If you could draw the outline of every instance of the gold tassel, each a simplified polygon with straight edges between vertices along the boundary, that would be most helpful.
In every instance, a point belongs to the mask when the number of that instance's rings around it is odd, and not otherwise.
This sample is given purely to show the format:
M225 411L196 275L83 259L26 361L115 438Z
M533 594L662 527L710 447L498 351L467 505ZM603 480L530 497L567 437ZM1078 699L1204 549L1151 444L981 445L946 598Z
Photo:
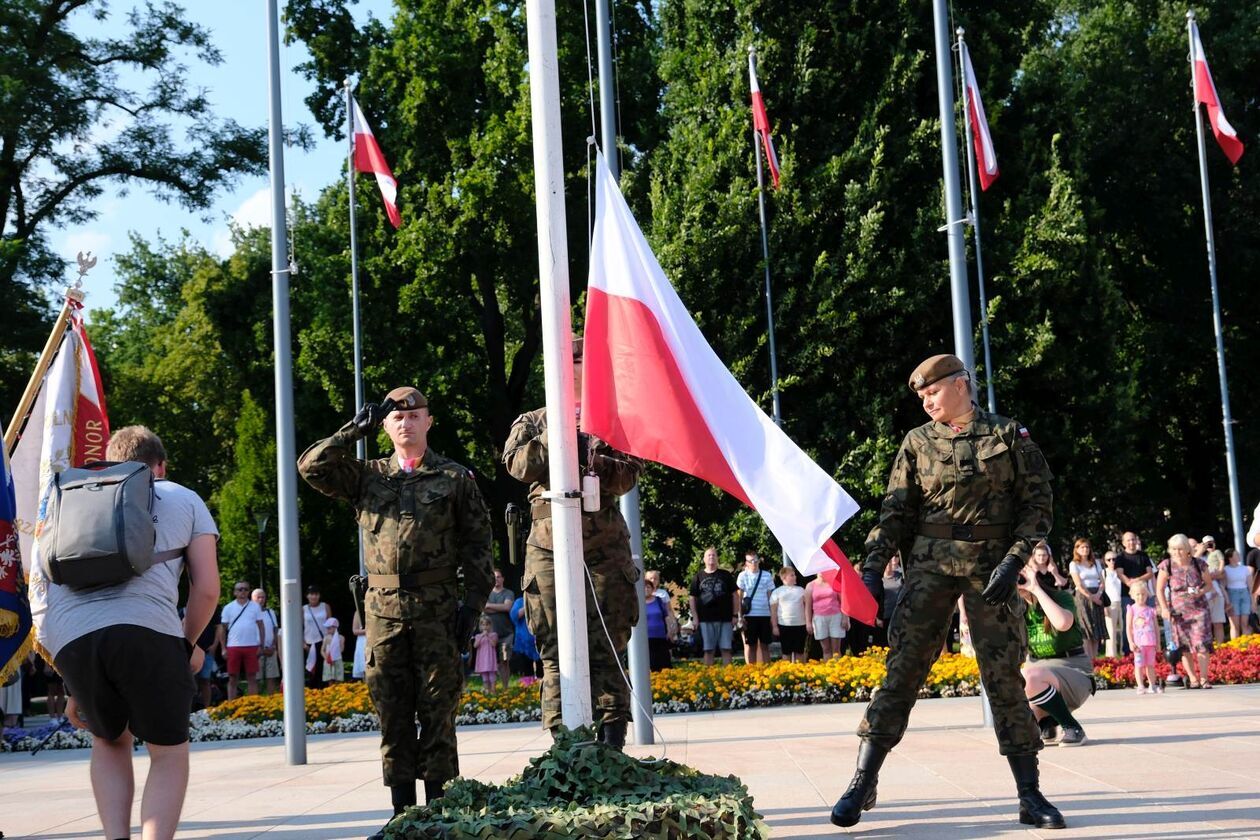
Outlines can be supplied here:
M7 683L14 673L22 666L30 652L34 643L34 633L30 632L26 639L14 654L8 662L0 666L0 685Z
M0 609L0 638L10 638L15 635L18 631L20 623L18 614L10 610Z

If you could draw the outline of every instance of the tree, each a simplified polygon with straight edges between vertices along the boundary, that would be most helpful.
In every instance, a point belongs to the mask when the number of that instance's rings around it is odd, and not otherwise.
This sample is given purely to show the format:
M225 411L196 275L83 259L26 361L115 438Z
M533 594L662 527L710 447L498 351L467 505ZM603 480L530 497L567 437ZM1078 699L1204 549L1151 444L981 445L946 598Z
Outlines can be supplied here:
M110 11L105 0L10 0L0 6L0 299L19 316L0 353L0 403L14 405L37 352L51 325L42 288L62 275L65 263L49 249L46 232L56 225L79 225L97 217L94 202L109 185L145 185L161 197L195 210L207 207L216 190L242 174L265 170L265 132L214 117L203 93L189 85L183 54L187 51L208 65L221 60L205 30L187 21L174 3L151 3L128 13L130 31L121 38L80 37L71 30L72 19L87 16L103 22ZM186 130L187 143L176 140L177 127Z

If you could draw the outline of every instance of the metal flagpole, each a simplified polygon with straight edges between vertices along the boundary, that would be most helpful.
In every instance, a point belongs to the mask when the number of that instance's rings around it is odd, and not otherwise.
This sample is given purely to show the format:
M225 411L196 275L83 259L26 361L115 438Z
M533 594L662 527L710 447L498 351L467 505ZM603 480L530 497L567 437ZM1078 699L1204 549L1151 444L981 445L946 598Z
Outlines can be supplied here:
M628 666L633 695L632 716L635 744L654 744L652 693L644 585L644 566L640 514L640 493L637 485L620 499L620 509L629 531L632 559L640 575L636 587L639 617L632 630L628 648ZM600 118L605 160L614 179L619 179L620 171L617 141L616 108L612 62L610 0L596 0L597 51L599 66Z
M757 175L759 215L764 266L764 294L767 311L769 359L772 384L772 417L777 426L782 426L782 420L778 384L777 359L769 252L768 245L768 230L766 217L764 179L762 159L757 129L754 125L752 136ZM748 46L750 70L755 76L755 48Z
M978 289L988 407L989 413L997 413L993 380L994 372L991 357L987 304L981 242L980 219L978 209L978 190L977 167L972 140L972 135L975 129L971 122L968 91L965 70L960 76L965 129L964 144L967 155L972 228L976 255ZM964 39L964 28L956 29L958 41L960 62L966 67L966 47Z
M354 406L356 411L364 405L364 393L362 367L361 328L357 255L354 144L354 105L351 80L347 77L344 82L346 98L348 137L347 178L349 205L350 250L351 262L354 377ZM358 552L359 574L366 575L364 543L362 529L358 528ZM356 444L356 455L360 461L366 460L366 439L361 437Z
M272 205L271 233L277 460L277 504L280 560L284 689L284 734L287 760L290 765L306 764L304 684L300 677L305 671L302 653L303 620L300 611L300 566L296 499L297 487L289 302L289 281L293 267L289 260L284 188L283 129L281 113L278 18L277 0L267 0L267 31L270 75L269 98L269 147Z
M568 267L555 12L554 0L527 0L526 10L534 166L547 421L549 432L549 498L552 510L558 648L563 724L570 729L592 723L585 589L582 554L581 499L578 470Z
M936 58L938 82L938 98L946 211L946 223L941 229L947 236L951 283L955 353L969 371L975 371L971 316L964 241L962 227L966 222L962 208L952 83L951 51L949 37L949 21L946 0L934 0L933 5Z
M1202 117L1197 89L1197 78L1193 64L1195 55L1194 30L1195 13L1191 10L1187 12L1192 84L1194 88L1194 108L1209 271L1210 277L1218 373L1220 386L1232 520L1236 550L1245 554L1243 520L1234 446L1233 427L1226 370L1222 315L1219 296L1216 259L1205 142Z

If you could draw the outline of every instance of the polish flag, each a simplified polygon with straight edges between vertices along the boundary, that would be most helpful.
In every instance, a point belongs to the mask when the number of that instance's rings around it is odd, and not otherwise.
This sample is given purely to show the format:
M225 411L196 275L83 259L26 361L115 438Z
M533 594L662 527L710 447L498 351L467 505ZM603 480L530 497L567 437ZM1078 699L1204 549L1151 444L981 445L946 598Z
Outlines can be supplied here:
M378 183L389 220L396 229L401 225L401 217L397 204L397 183L379 145L356 100L351 96L353 107L353 158L355 167L358 172L374 175Z
M749 52L749 67L754 129L761 139L774 187L778 189L780 182L779 164L771 135L769 122L764 102L756 75L754 55Z
M582 429L633 455L668 465L718 486L758 511L800 573L822 575L841 595L846 613L873 625L877 607L855 571L830 536L859 509L856 503L834 480L808 457L752 400L713 351L664 274L632 216L601 155L597 165L597 212L592 248L584 347Z
M30 571L35 555L34 537L38 530L42 500L53 476L68 467L80 467L89 462L104 460L110 434L104 395L95 357L81 318L81 305L73 301L70 321L55 358L46 374L24 430L15 447L12 462L17 508L14 523L20 539L20 551Z
M1238 138L1236 132L1223 113L1206 58L1196 22L1190 22L1193 42L1192 69L1193 81L1196 102L1206 105L1209 119L1214 135L1230 162L1236 164L1243 154L1244 146Z
M972 138L977 164L977 169L982 191L986 191L999 175L999 169L976 77L967 47L963 42L962 47L963 68Z

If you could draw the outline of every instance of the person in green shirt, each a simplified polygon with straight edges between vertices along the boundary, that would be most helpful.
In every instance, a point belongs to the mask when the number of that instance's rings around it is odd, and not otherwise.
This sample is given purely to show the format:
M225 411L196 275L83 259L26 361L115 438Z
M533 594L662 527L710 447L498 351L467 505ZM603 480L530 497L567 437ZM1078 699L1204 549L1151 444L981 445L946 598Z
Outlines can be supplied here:
M1085 732L1073 714L1094 692L1093 665L1083 648L1083 635L1078 624L1073 595L1067 591L1045 587L1039 577L1048 571L1043 568L1049 555L1035 552L1020 576L1017 588L1026 604L1025 619L1028 640L1029 662L1023 669L1025 692L1047 744L1057 741L1060 747L1078 746L1086 741ZM1062 727L1062 735L1058 736L1058 727Z

